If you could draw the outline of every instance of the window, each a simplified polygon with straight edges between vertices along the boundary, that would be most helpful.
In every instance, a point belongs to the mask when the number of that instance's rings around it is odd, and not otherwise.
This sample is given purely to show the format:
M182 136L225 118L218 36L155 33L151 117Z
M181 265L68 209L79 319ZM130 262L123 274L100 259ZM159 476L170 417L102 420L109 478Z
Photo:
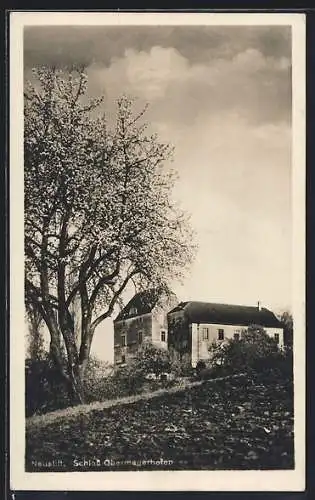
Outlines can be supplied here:
M224 329L218 329L218 340L224 340Z
M126 334L122 334L121 337L121 346L124 347L127 345L126 340Z
M123 365L126 361L126 359L125 355L122 355L121 358L121 362Z
M280 338L279 333L275 333L274 336L274 338L277 344L279 344Z
M209 338L209 332L208 328L203 328L203 340L208 340Z
M143 335L142 331L138 331L138 343L141 344L143 340Z
M241 333L239 329L235 329L237 330L234 330L234 340L238 340L236 341L240 340L240 333Z
M162 330L161 333L161 342L165 342L166 340L166 334L165 330Z
M137 315L137 311L136 306L135 308L134 306L130 308L129 314L132 315Z

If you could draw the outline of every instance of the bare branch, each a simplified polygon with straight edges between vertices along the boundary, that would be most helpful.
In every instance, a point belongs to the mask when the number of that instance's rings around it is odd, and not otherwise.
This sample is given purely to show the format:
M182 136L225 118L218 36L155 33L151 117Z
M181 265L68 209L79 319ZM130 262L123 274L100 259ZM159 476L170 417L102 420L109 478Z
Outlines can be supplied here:
M101 322L112 314L118 299L128 284L132 277L139 273L136 269L126 276L121 285L114 293L107 310L97 318L94 321L91 326L91 329L94 330Z

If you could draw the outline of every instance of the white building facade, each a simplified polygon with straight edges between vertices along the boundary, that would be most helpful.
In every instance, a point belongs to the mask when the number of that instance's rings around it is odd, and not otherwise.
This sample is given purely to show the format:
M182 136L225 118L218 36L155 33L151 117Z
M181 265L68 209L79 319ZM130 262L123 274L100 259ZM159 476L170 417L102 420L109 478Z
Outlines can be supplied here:
M191 359L192 365L194 368L199 360L205 360L209 359L209 348L214 343L219 343L231 339L239 340L243 332L248 329L242 325L210 324L212 323L191 323L191 329L192 350ZM276 341L280 349L283 349L284 345L283 338L283 329L278 327L265 327L264 329L268 335Z
M273 313L267 309L260 306L244 306L198 302L183 302L168 313L168 348L178 355L179 359L184 360L195 367L199 360L206 360L210 358L211 354L208 350L213 343L221 343L230 339L240 340L243 332L247 330L249 326L255 325L263 328L268 335L274 339L280 349L284 348L284 338L282 325Z

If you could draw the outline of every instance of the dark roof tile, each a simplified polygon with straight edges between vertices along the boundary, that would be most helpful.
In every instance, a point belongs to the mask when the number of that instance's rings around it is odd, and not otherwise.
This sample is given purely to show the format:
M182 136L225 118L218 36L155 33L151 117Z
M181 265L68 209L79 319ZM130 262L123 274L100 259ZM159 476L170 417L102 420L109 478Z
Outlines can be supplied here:
M114 321L118 321L130 318L149 313L160 303L163 292L157 288L147 290L138 292L127 304L117 316Z
M183 310L185 315L191 323L208 323L245 326L253 324L260 325L266 327L281 328L282 326L280 322L272 312L268 309L251 306L233 305L213 303L189 301L191 302L182 302L168 313L169 314Z

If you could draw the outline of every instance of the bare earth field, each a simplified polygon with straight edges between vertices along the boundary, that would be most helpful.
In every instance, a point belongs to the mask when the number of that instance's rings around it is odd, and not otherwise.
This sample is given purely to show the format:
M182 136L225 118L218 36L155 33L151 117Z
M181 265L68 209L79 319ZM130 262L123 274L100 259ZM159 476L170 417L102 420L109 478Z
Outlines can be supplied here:
M70 408L57 419L48 419L46 423L28 425L26 433L26 471L47 472L125 470L171 470L294 469L293 432L293 402L291 382L244 378L203 382L192 387L146 399L83 412Z

